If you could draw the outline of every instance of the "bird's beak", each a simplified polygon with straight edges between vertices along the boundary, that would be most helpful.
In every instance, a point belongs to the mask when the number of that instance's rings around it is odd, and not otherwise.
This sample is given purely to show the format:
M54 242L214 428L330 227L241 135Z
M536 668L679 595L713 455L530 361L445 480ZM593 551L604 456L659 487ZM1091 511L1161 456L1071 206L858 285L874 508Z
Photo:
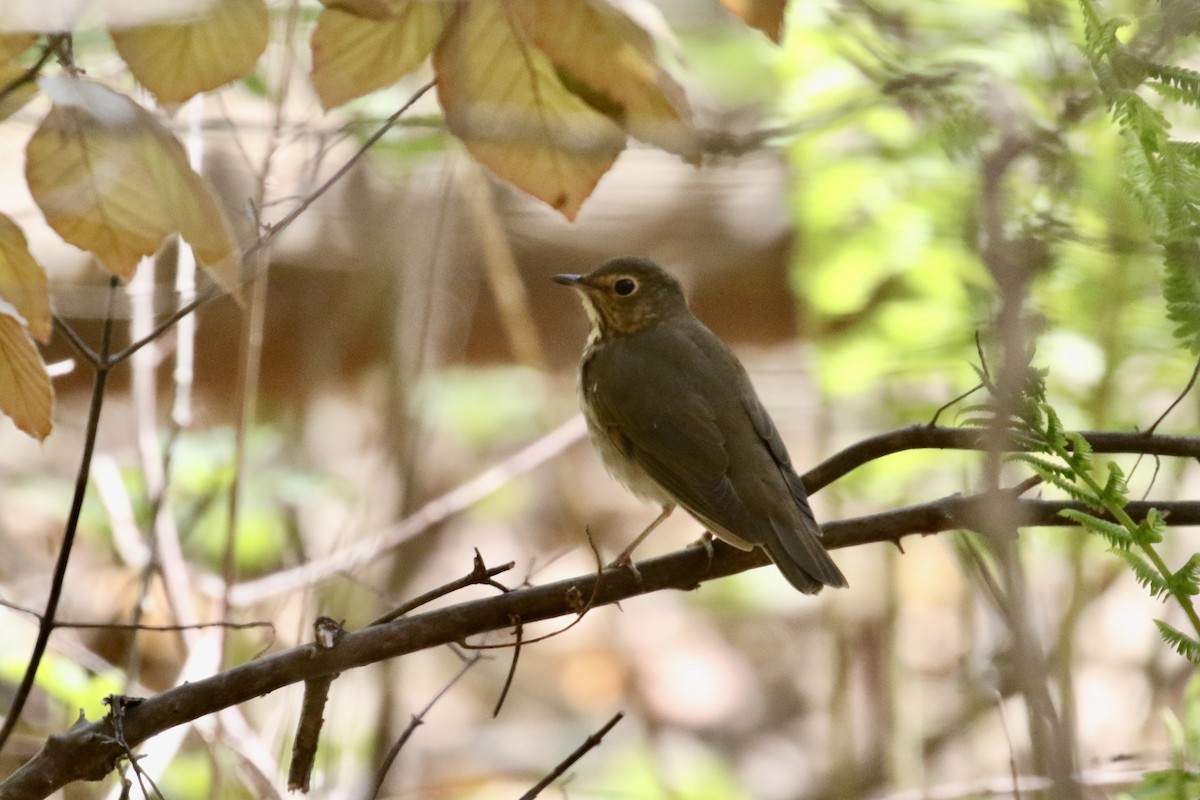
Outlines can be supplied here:
M562 285L579 288L582 285L583 277L582 275L574 274L559 274L552 277L553 281Z

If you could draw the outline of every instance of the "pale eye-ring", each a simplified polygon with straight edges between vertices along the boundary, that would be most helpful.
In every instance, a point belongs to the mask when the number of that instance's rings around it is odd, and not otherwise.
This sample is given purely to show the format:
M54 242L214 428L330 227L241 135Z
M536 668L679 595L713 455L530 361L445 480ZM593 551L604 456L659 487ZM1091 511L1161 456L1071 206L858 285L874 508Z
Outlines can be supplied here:
M613 286L616 293L621 296L627 296L633 293L637 287L637 282L630 278L621 278L615 282Z

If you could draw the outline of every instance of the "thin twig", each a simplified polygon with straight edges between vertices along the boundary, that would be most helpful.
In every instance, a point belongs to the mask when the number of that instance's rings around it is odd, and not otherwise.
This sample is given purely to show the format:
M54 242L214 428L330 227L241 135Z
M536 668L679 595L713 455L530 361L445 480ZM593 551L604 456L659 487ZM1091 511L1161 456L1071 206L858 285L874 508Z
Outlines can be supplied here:
M467 661L442 689L438 692L420 712L412 717L409 724L386 754L377 772L375 782L368 798L372 800L377 797L388 772L400 751L437 702L473 667L482 660L482 656L477 654Z
M144 798L149 796L146 786L147 781L153 790L154 796L162 800L166 800L154 780L144 772L138 762L138 758L126 740L124 733L124 719L126 709L139 703L140 699L131 698L121 695L110 695L104 699L104 703L110 707L110 718L113 724L115 738L123 749L125 758L137 777Z
M515 639L510 666L492 714L493 718L498 717L514 679L522 647L523 627L521 620L518 616L512 616Z
M928 424L930 428L936 427L937 422L941 414L952 406L965 399L984 387L984 383L980 383L948 401L937 409Z
M550 773L521 796L520 800L532 800L583 756L600 744L604 736L624 718L624 712L618 712L601 728L586 739L584 743L580 746L558 765Z
M1020 783L1015 750L1004 710L1004 697L996 691L996 705L1002 728L1007 742L1009 753L1009 762L1012 780L1012 791L1014 800L1021 800Z
M515 651L509 678L515 671L517 654L523 645L538 643L565 633L579 623L594 605L602 584L602 574L605 569L600 553L589 528L585 528L585 537L593 554L596 566L595 579L590 597L585 602L580 591L574 587L568 593L568 598L576 617L563 627L529 640L523 640L523 623L519 615L512 615L513 624L516 629L516 641L511 643L471 645L464 640L457 644L466 649L476 650L501 649L511 648ZM636 567L632 563L614 568L622 572L631 574L640 581L640 577ZM497 714L508 688L506 684L493 716Z
M1153 435L1156 429L1190 392L1194 386L1200 373L1200 359L1198 359L1190 378L1182 392L1155 421L1146 431L1146 435Z
M49 59L58 49L63 34L53 34L48 37L36 62L21 74L10 81L0 90L0 103L4 102L9 96L22 86L35 80L43 67Z
M53 315L53 325L67 338L69 342L94 369L100 365L100 359L97 353L88 346L75 330L57 315Z
M108 305L103 326L100 348L86 424L83 449L76 478L71 505L51 582L45 610L41 618L37 635L24 676L14 695L0 731L0 751L16 726L33 687L36 676L55 625L55 615L65 584L66 573L88 486L92 458L94 453L107 381L111 367L109 359L114 324L114 305L118 281L115 277L110 280Z
M442 597L472 585L490 585L504 591L509 590L494 580L495 576L510 570L515 566L515 562L508 562L496 567L487 568L477 548L474 554L473 570L467 575L424 593L412 599L369 622L367 626L386 624L407 614L413 610Z
M154 632L175 632L207 628L221 627L233 630L241 630L265 627L274 631L274 622L262 621L239 623L219 621L189 625L153 625L100 622L79 622L56 620L53 627L72 629L95 629ZM41 619L43 615L31 609L0 599L0 606Z

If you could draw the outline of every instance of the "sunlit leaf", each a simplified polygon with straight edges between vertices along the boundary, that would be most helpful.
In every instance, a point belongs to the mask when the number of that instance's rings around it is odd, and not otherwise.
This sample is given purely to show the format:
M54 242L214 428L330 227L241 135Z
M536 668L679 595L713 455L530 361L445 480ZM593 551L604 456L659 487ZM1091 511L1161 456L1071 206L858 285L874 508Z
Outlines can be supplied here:
M408 1L406 0L320 0L321 4L329 9L337 9L361 17L380 20L390 18L395 7Z
M19 110L37 94L37 85L31 80L15 86L0 98L0 122L9 117ZM0 87L6 87L14 84L26 75L26 68L11 64L0 64Z
M608 3L595 0L519 0L508 5L511 15L520 28L550 59L568 86L595 108L624 126L635 138L661 147L694 162L699 161L699 142L691 121L691 112L683 90L658 62L652 38L630 19Z
M512 9L526 0L478 0L461 6L434 53L439 96L450 130L463 141L474 158L504 179L550 205L572 220L602 175L610 168L625 143L625 133L613 122L566 88L548 57L533 45Z
M23 323L12 305L0 299L0 412L9 416L20 430L41 441L50 433L53 395L50 379L43 362Z
M784 15L787 0L720 0L723 6L741 19L748 25L763 32L776 43L780 43L782 39Z
M425 0L405 0L386 6L385 16L368 16L335 8L326 8L320 12L312 38L312 84L324 109L331 109L355 98L392 84L416 68L429 56L454 12L454 4Z
M37 39L37 35L32 33L0 33L0 90L4 90L0 100L0 121L10 117L37 94L36 84L28 77L28 67L10 62L26 50Z
M217 88L252 71L267 45L269 22L265 0L216 0L203 14L187 21L174 24L158 24L110 30L111 35L118 51L139 83L152 92L160 103L181 103L198 93Z
M40 79L39 84L55 104L30 139L26 153L26 176L30 191L51 226L65 241L92 252L113 274L129 279L140 258L156 252L169 234L178 233L193 247L198 260L222 288L237 295L240 283L240 255L227 222L206 182L189 167L183 146L154 117L127 97L90 81L67 77Z
M31 46L38 37L36 33L17 32L19 33L0 33L0 61L9 61L20 55ZM0 82L0 86L6 85Z
M10 303L26 322L32 335L43 343L48 342L51 332L51 320L47 279L45 271L33 258L24 235L20 228L7 216L0 214L0 300Z

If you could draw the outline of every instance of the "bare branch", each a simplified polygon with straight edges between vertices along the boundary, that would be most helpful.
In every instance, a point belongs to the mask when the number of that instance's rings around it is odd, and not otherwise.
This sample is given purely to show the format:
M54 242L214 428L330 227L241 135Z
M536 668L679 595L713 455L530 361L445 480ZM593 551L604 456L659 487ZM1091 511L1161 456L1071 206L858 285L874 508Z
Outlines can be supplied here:
M295 647L168 690L125 710L124 738L132 747L175 726L302 681L511 627L514 615L526 624L578 613L578 597L594 595L596 607L667 589L690 590L704 582L768 564L767 556L759 551L740 551L716 541L711 559L703 548L693 547L639 563L640 581L626 568L615 568L443 608L350 633L334 648L321 651L310 645ZM954 496L927 503L858 518L831 522L825 526L825 541L832 549L895 540L907 535L980 527L999 505L1004 505L1006 517L1020 527L1072 525L1058 513L1067 508L1083 509L1081 503L1018 499L1009 492L968 497ZM0 784L0 800L44 797L75 780L99 779L110 770L124 751L115 740L110 720L77 725L64 734L52 736L40 752ZM1199 502L1130 503L1125 509L1133 519L1143 519L1153 505L1176 525L1200 525Z
M916 449L988 450L987 431L983 429L937 427L915 424L862 440L827 459L803 476L805 487L811 494L866 463L899 452ZM1126 433L1099 431L1080 431L1096 453L1135 453L1200 459L1200 437L1178 436L1163 436L1140 432Z

